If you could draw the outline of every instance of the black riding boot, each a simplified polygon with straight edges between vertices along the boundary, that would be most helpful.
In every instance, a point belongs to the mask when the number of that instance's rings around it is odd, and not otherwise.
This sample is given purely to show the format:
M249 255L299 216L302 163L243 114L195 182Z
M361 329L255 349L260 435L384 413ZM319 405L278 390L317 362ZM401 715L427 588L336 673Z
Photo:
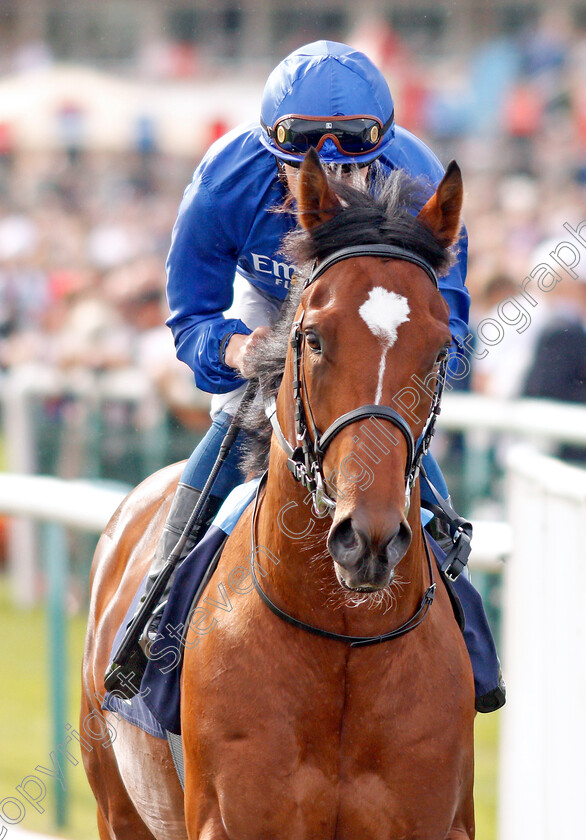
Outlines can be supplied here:
M147 662L148 643L155 638L164 606L168 598L174 576L172 574L157 605L146 619L146 623L140 637L127 656L120 656L120 650L127 640L125 635L106 674L106 688L122 696L129 698L138 693ZM137 610L127 628L127 632L141 608L143 603L176 545L201 495L201 491L183 483L179 483L160 537L148 575L144 594ZM190 534L180 555L181 561L185 558L199 539L204 535L224 500L210 495L205 520L195 533Z
M146 597L178 541L201 495L201 491L183 483L179 483L157 546L152 564L148 574L143 600ZM195 533L190 534L180 555L182 561L194 546L205 534L224 500L210 495L205 520ZM156 635L162 610L167 601L174 577L174 573L170 578L159 602L145 628L139 642L145 653L148 642L153 640Z

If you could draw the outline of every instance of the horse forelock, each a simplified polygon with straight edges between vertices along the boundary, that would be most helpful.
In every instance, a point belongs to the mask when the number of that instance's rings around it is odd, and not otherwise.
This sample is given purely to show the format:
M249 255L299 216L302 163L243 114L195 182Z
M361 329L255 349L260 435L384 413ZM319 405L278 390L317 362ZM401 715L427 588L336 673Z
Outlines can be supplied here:
M433 184L413 179L400 169L383 179L377 178L370 187L358 188L336 178L330 178L330 184L342 202L343 209L329 221L308 230L297 228L287 236L282 249L288 260L296 266L296 276L277 323L269 336L257 344L252 361L263 395L275 395L278 391L284 370L292 321L299 306L304 284L316 260L320 262L334 252L350 245L390 244L409 250L425 259L440 275L449 268L455 257L454 249L447 249L440 244L429 228L418 220L416 215L434 191ZM253 404L242 418L242 426L247 432L248 441L242 465L246 473L257 474L267 469L272 428L265 415L260 397Z
M343 209L330 220L307 231L300 228L294 230L285 238L283 251L296 268L301 279L307 276L315 260L320 261L336 251L350 245L365 245L384 244L395 245L411 251L427 260L438 273L444 273L453 262L455 255L453 249L446 249L436 238L431 230L417 218L417 214L435 190L433 184L422 179L414 179L402 170L396 170L383 178L375 174L371 184L358 187L343 180L331 178L329 183L340 199Z

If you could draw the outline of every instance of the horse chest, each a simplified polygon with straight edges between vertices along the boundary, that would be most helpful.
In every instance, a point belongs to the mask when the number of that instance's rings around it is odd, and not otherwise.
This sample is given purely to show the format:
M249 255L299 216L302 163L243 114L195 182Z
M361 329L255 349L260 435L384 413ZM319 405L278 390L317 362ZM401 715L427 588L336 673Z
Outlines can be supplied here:
M440 825L449 825L449 813L437 815L445 778L452 778L459 768L438 765L437 734L438 725L431 698L419 690L419 700L405 689L405 674L393 667L392 656L382 657L374 651L327 650L311 641L296 649L290 642L285 647L277 634L269 644L252 635L235 650L227 638L214 646L215 671L211 679L200 679L194 695L201 699L189 716L196 724L193 747L198 762L204 762L214 783L202 795L227 833L218 836L239 839L247 837L328 838L335 840L399 837L444 838L443 833L403 833L403 827L420 825L419 808L423 805ZM411 814L405 804L405 795L419 785L422 789ZM449 718L440 708L439 719L446 730L451 728ZM453 801L453 791L445 788L443 801ZM409 688L420 688L415 676Z

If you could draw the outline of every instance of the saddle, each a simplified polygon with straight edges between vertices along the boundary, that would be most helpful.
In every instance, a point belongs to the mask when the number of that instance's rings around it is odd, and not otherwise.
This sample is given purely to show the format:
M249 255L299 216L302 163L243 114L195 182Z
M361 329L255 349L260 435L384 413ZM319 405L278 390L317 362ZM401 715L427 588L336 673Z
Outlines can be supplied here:
M162 614L157 635L150 646L148 663L140 685L124 682L117 689L115 680L109 679L103 706L152 735L164 738L166 729L179 734L179 688L184 646L188 627L203 592L216 568L225 542L241 515L253 498L260 478L235 487L223 504L208 531L181 563L176 571L167 601L162 606ZM118 649L130 622L144 593L147 577L145 575L116 634L112 648L111 660Z

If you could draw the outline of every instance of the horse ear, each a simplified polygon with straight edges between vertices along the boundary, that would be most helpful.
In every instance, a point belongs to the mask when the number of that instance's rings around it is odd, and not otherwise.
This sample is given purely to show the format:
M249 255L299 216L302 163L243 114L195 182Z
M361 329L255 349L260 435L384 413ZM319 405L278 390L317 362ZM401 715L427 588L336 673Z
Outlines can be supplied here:
M297 200L299 221L303 228L310 229L331 219L342 209L342 205L328 183L327 176L320 162L318 154L313 147L306 154L300 168Z
M460 228L460 216L463 199L463 189L461 172L459 167L455 161L451 161L435 193L427 202L418 215L418 219L431 229L433 233L443 247L448 247L454 243L458 236Z

